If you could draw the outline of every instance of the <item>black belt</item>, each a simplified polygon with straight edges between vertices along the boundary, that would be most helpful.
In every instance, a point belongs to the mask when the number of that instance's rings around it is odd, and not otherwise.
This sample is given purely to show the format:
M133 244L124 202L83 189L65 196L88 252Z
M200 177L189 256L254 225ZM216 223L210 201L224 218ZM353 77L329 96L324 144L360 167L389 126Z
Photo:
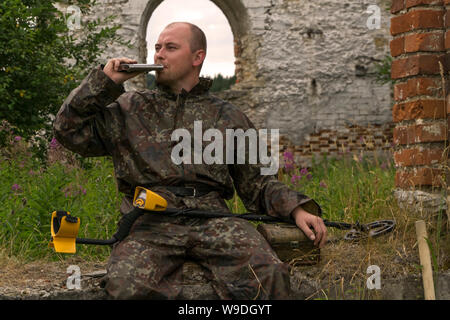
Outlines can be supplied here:
M191 186L157 186L147 187L150 189L157 187L160 187L165 189L173 193L174 195L184 197L200 197L214 191L216 191L220 192L219 190L214 188L210 186L202 185L195 185Z

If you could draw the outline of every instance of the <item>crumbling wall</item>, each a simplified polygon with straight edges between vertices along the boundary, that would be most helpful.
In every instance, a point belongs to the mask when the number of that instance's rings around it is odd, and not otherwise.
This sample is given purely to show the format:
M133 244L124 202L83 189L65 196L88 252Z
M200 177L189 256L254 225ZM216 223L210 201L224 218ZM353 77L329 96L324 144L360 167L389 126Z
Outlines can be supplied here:
M390 1L380 0L324 0L316 1L282 0L213 0L229 21L234 37L236 72L238 83L228 92L218 94L239 106L259 128L279 128L285 147L297 148L297 159L307 165L312 155L318 156L323 152L337 154L336 150L351 146L323 139L321 148L315 147L317 135L330 131L332 136L345 135L357 126L368 132L371 136L364 136L365 140L381 139L386 142L391 139L390 126L391 118L391 87L389 83L383 85L376 82L376 64L382 61L389 53ZM105 55L105 59L118 56L137 58L139 62L152 62L152 58L147 56L146 32L149 19L161 0L99 0L95 16L117 15L116 22L123 26L119 33L133 44L134 48L111 47ZM126 85L127 90L144 87L144 76L130 80ZM373 25L375 11L367 11L372 4L379 9L379 26ZM366 150L365 145L354 143L356 150Z

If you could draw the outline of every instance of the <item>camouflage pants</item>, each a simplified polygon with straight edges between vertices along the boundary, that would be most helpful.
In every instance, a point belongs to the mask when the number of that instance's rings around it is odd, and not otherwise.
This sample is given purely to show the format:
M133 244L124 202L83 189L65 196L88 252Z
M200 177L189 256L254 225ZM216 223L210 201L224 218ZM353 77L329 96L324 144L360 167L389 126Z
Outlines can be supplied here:
M206 270L207 277L218 298L227 299L289 299L290 283L288 266L280 261L269 245L252 224L245 220L237 218L199 219L184 217L166 217L148 214L140 217L135 223L128 237L114 247L107 266L108 273L105 288L111 298L122 299L177 299L183 290L182 277L182 266L186 260L195 261Z

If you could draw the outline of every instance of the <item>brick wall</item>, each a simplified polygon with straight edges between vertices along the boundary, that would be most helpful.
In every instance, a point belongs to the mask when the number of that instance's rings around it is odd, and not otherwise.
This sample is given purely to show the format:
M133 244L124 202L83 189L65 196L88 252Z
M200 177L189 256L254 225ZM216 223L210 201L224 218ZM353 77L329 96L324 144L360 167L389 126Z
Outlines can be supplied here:
M393 38L390 44L393 61L391 71L391 78L397 81L394 86L394 94L393 119L395 126L393 133L393 140L396 145L394 157L397 168L395 184L399 188L399 192L413 192L417 190L424 190L433 193L439 193L439 188L443 186L444 166L447 160L445 152L448 130L441 68L445 77L448 71L449 56L447 51L450 47L450 33L446 31L450 24L450 8L445 7L450 5L450 0L393 0L391 8L392 17L391 22L391 34Z
M303 144L299 145L294 145L287 136L280 135L280 151L281 155L285 150L293 153L296 163L303 167L310 167L312 163L312 158L319 159L325 154L329 157L337 157L345 155L362 154L369 155L382 152L389 153L393 146L392 141L392 136L394 123L388 123L384 124L374 124L366 126L354 125L348 125L344 127L336 129L324 129L309 135ZM280 156L281 162L284 158Z

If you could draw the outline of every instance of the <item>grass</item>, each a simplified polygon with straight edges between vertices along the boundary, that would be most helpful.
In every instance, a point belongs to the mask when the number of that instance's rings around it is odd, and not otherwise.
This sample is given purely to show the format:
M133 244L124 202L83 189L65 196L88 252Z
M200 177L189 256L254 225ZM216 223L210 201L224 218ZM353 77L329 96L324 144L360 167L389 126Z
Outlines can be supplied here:
M332 221L357 222L365 223L382 219L394 219L397 224L396 229L390 234L356 244L340 241L327 245L321 252L322 262L313 268L309 267L303 270L316 270L310 275L329 283L331 288L344 279L350 283L350 288L342 288L342 296L355 292L364 298L371 298L374 294L365 289L364 282L367 278L366 270L369 265L376 264L380 267L384 276L417 273L419 264L415 236L414 221L420 218L428 221L430 245L433 249L433 264L436 270L449 269L448 234L437 228L436 220L426 217L422 214L399 207L393 194L395 169L389 153L377 157L361 154L349 154L336 158L313 159L311 168L298 167L289 153L284 153L284 166L279 172L279 179L291 188L307 195L314 199L322 206L324 218ZM11 261L29 263L39 261L106 261L110 253L110 247L78 245L76 256L58 254L48 247L50 236L50 214L55 210L67 210L81 219L80 237L107 239L115 233L119 215L119 207L122 196L117 190L111 160L107 158L79 159L59 146L52 146L46 166L31 157L26 143L18 139L11 139L9 146L0 150L0 260L7 258ZM240 213L247 211L238 196L236 196L227 203L233 212ZM341 238L345 232L329 228L329 237ZM324 298L333 293L323 291L310 298ZM292 261L291 265L296 269L303 269ZM446 225L441 216L440 224Z

